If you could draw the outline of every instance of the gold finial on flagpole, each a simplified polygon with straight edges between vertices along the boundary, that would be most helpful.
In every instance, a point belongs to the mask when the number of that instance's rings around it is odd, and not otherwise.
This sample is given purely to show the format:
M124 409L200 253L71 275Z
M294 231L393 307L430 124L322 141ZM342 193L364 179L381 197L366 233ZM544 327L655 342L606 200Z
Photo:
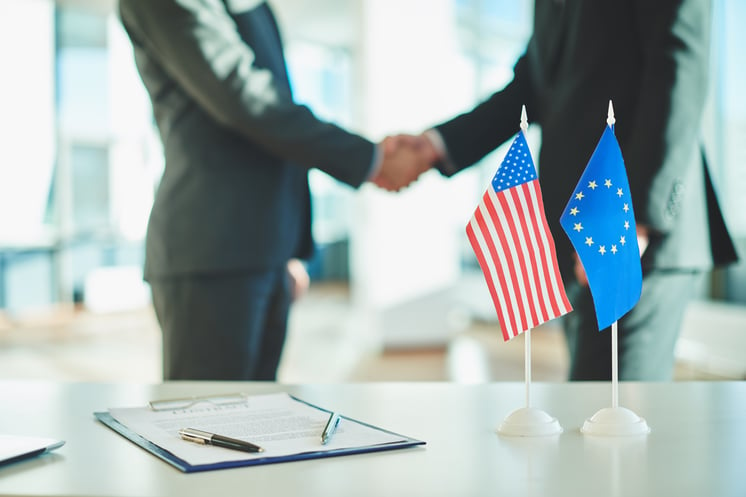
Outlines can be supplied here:
M522 105L521 118L520 126L521 130L525 133L527 132L528 126L527 114L525 105Z
M607 123L609 126L613 126L615 123L614 111L611 99L609 102L608 112Z

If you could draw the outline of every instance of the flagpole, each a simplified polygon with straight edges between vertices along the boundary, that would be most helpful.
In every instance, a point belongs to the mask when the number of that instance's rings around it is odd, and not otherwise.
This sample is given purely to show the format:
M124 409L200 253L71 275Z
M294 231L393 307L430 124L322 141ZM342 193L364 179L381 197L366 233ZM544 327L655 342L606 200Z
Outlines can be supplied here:
M531 329L529 328L525 333L525 338L524 347L525 357L524 361L525 365L525 388L526 390L525 395L525 399L526 407L530 407L530 396L531 374Z
M525 333L524 349L525 385L525 398L526 408L530 407L530 395L531 373L531 329L529 328ZM526 134L528 127L528 122L526 109L525 105L522 105L520 127L523 133Z
M611 332L612 348L611 352L612 356L611 360L612 362L612 407L615 408L619 406L618 395L618 338L617 321L612 322Z
M617 321L613 321L611 330L612 334L611 338L612 344L611 358L612 364L612 408L617 408L619 404L618 401L618 338ZM615 121L614 111L612 102L610 99L607 114L607 125L613 128Z

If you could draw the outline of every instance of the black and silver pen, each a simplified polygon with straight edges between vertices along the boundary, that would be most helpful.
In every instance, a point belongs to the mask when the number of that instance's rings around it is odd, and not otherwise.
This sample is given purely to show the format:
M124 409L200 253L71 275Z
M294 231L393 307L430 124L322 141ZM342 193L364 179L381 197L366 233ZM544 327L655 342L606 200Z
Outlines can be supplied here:
M332 435L336 430L341 418L338 413L331 413L331 414L322 432L321 439L321 444L324 445L328 443Z
M201 430L190 428L179 429L179 436L184 440L201 444L208 444L220 447L247 452L255 453L265 451L262 447L256 445L245 441L207 432Z

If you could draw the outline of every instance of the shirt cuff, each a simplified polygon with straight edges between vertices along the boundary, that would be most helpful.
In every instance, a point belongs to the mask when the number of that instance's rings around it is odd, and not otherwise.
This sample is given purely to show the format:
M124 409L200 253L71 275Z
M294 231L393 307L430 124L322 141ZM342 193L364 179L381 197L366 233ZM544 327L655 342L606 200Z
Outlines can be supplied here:
M371 163L369 167L369 171L366 180L370 181L377 176L381 168L383 161L383 155L382 144L374 144L374 148Z
M455 166L449 157L446 145L441 134L437 129L432 128L426 130L422 133L425 138L429 140L433 147L437 151L438 159L436 166L442 173L448 176L453 175L457 170Z

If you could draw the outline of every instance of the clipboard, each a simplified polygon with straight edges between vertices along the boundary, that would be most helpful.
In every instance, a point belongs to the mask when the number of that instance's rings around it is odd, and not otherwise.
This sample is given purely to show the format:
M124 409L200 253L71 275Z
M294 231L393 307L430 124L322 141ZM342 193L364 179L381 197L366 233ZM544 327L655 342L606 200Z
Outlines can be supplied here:
M263 456L232 460L225 460L206 463L192 463L176 454L174 450L169 450L144 436L136 430L117 419L110 411L94 413L94 417L100 422L133 443L182 472L188 473L296 461L385 451L424 445L426 442L347 417L341 416L345 423L353 423L359 427L372 430L395 440L387 443L374 444L328 449L318 443L318 450L303 451L279 455L268 454ZM190 406L202 402L210 403L210 396L201 398L180 399L165 401L158 401L158 405L182 401ZM329 415L330 411L290 395L289 399ZM234 397L229 395L216 397L222 400L217 405L233 405L237 402L224 402L223 399ZM155 412L162 411L161 407L153 408L156 403L150 402L151 409ZM233 394L247 400L253 397L240 394Z

